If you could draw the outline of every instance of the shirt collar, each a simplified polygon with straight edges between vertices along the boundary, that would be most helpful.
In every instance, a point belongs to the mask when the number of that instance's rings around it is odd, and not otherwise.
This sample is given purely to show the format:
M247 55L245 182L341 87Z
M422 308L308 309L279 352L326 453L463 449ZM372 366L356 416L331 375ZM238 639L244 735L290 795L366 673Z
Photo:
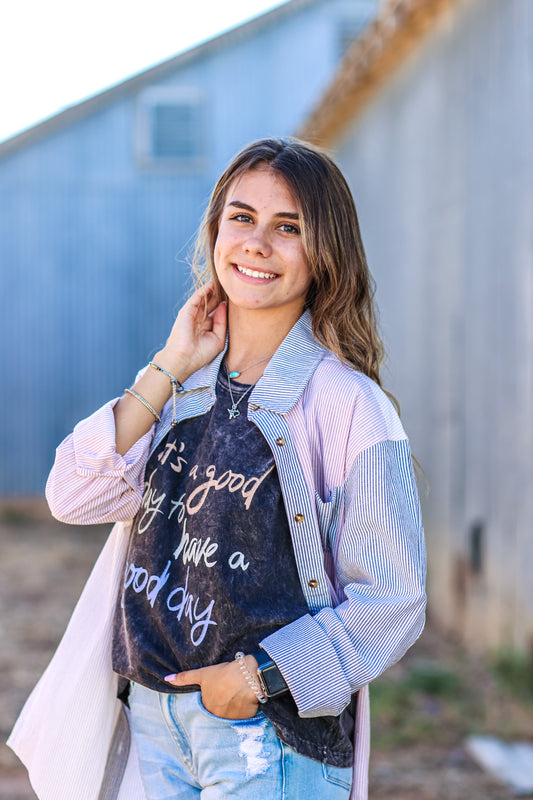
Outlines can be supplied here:
M249 400L249 406L256 405L280 413L287 413L296 403L303 392L317 365L329 351L317 341L312 331L312 319L310 311L306 310L291 329L273 356L251 394ZM211 362L200 369L184 382L184 389L190 391L209 388L214 395L219 368L228 346L227 338L224 348Z

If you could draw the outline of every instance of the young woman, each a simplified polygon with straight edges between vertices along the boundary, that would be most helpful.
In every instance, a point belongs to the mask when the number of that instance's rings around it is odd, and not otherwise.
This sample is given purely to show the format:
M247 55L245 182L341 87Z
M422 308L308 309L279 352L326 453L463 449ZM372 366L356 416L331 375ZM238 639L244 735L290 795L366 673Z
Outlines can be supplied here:
M297 140L264 140L251 144L236 156L216 185L201 230L196 262L206 265L197 290L180 311L166 343L130 389L77 426L59 448L46 492L54 516L70 523L122 521L85 592L71 624L71 644L62 644L51 670L56 673L83 641L93 655L77 664L75 719L65 726L61 700L49 713L61 717L62 738L52 734L53 749L75 762L64 797L145 797L149 800L236 798L240 800L367 797L368 726L367 683L402 656L422 630L425 600L423 534L408 442L394 408L380 386L381 347L375 324L371 286L353 200L342 174L326 154ZM101 711L77 733L95 764L72 746L92 686L94 706L109 705L110 663L127 703L134 744L120 789L116 778L122 714ZM11 743L24 755L25 725L44 711L38 700L24 714ZM93 602L100 603L95 634L83 611ZM81 758L92 776L82 794ZM44 766L32 771L48 787ZM51 677L43 693L55 694ZM134 783L139 765L143 783Z

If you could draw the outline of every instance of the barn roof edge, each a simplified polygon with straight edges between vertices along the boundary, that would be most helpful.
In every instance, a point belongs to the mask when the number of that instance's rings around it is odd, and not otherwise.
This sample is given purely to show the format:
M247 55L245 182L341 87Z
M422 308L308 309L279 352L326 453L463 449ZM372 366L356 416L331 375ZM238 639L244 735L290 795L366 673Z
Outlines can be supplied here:
M134 93L193 61L227 47L259 31L264 27L309 6L317 4L323 0L288 0L288 1L229 29L177 54L114 84L109 87L75 103L10 137L0 143L0 159L5 157L57 131L106 107L116 99Z

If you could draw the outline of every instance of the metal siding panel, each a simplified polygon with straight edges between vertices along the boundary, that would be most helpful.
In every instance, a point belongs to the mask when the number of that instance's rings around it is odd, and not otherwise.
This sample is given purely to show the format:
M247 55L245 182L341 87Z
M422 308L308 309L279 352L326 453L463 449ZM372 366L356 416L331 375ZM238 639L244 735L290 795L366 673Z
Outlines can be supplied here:
M413 446L428 475L432 491L424 503L430 554L430 591L435 615L474 645L489 647L506 642L525 647L533 635L533 594L530 575L533 558L531 482L532 478L533 305L532 266L533 175L531 78L533 57L532 15L528 0L473 0L444 22L394 77L338 142L337 155L353 187L370 261L378 282L378 297L390 356L392 388L398 396ZM472 524L483 522L483 573L474 575L471 560Z
M206 141L209 154L203 174L159 173L139 170L134 154L135 96L120 96L110 105L0 160L0 261L5 299L0 317L0 335L8 350L4 363L3 410L0 421L0 495L42 492L55 447L76 421L132 381L136 371L163 342L188 284L185 256L214 181L228 159L239 147L258 136L292 133L335 69L332 31L345 0L322 0L258 33L187 64L157 85L192 85L204 92L209 121ZM25 428L22 446L19 425L13 423L14 407ZM366 17L370 3L366 0L360 5Z

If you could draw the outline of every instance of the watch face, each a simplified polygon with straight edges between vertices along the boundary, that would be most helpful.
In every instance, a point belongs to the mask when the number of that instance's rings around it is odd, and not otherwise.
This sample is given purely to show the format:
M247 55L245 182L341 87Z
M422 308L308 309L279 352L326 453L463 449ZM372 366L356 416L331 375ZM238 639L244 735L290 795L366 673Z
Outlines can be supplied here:
M269 697L274 696L283 692L287 691L287 686L279 670L275 664L271 664L261 668L261 674Z

